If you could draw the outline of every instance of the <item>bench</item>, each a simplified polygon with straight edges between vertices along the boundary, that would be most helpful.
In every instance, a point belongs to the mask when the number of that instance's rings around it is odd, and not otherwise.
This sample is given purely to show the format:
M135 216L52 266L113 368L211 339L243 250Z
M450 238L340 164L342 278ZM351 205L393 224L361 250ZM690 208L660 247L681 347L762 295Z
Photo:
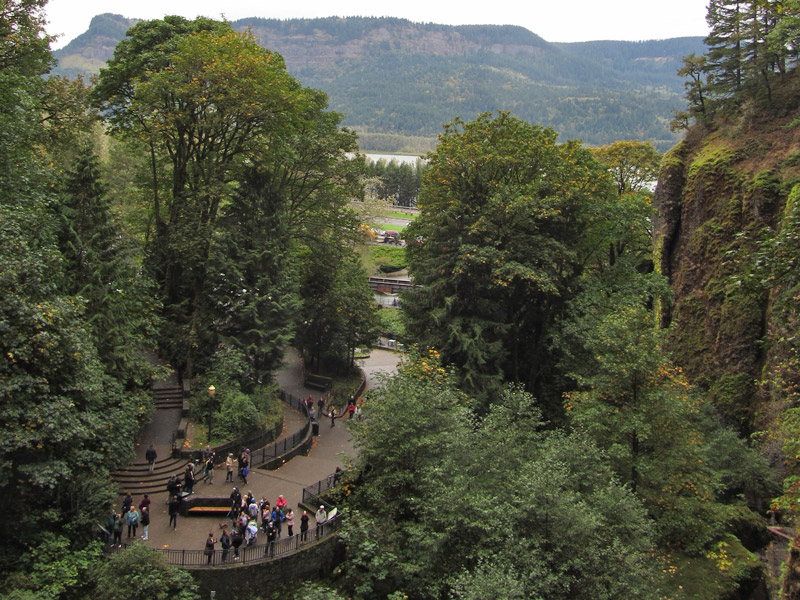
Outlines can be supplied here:
M189 516L202 514L203 515L215 514L225 516L230 512L230 507L218 506L192 506L186 511Z
M182 516L215 515L225 516L229 513L231 506L231 502L229 498L223 497L200 497L193 495L183 500L180 505L180 513Z
M331 387L333 382L332 378L327 377L319 375L307 374L304 379L304 385L311 388L318 389L325 391L329 390Z

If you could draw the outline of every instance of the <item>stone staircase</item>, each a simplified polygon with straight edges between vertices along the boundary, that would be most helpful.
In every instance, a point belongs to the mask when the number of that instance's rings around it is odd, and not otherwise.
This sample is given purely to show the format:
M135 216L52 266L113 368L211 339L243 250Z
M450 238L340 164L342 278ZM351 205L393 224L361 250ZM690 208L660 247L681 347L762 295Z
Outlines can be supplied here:
M176 385L166 386L154 387L152 391L156 410L177 408L183 410L183 392L181 387Z
M155 463L153 473L149 473L149 465L144 458L142 448L137 453L137 457L132 464L113 473L112 478L117 486L117 491L121 496L128 492L136 496L146 493L151 494L166 491L166 482L172 474L182 476L186 465L186 459L172 457L172 450L169 439L159 436L154 444L158 453L158 458ZM177 385L160 383L153 387L152 391L155 409L153 420L166 419L170 420L179 419L183 416L184 406L184 395L181 387ZM180 416L176 416L176 411L180 411Z
M182 476L188 460L180 458L174 458L170 457L155 461L153 474L149 473L149 466L147 462L135 462L128 467L115 472L112 477L118 488L118 492L121 496L128 492L135 496L146 493L150 494L166 492L166 483L171 475Z

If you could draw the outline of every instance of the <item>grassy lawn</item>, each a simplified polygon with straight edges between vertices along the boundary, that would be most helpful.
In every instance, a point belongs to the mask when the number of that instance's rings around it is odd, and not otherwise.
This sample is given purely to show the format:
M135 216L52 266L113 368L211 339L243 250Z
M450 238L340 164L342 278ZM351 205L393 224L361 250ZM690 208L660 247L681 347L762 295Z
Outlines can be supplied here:
M400 232L405 231L403 230L407 227L403 225L385 224L379 224L378 227L379 228L383 230L392 230Z
M368 276L384 276L385 274L380 271L380 267L389 265L404 268L407 266L407 262L404 248L399 247L392 245L364 245L358 249L361 258L362 264Z
M388 216L394 218L408 219L412 221L418 217L418 212L414 211L415 212L408 212L396 211L389 214Z

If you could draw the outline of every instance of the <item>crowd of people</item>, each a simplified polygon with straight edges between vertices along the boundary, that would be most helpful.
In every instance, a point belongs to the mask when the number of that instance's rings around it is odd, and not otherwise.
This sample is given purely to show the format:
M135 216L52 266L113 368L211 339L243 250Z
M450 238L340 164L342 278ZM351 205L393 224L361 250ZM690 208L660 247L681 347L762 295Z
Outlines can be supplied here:
M329 406L327 416L325 412L326 400L325 396L320 396L317 402L317 409L315 411L313 397L309 395L305 400L306 409L312 422L316 421L318 416L320 418L326 416L330 419L331 427L335 427L335 422L337 418L341 418L346 413L351 421L354 418L360 421L362 417L361 408L354 396L350 396L347 407L341 415L337 411L335 406L331 403L329 397L327 403Z
M104 531L107 541L111 541L112 546L121 547L124 529L127 524L127 540L137 539L137 530L140 524L142 528L142 540L148 540L148 533L150 522L150 509L151 501L148 494L144 495L138 506L133 506L133 496L127 491L122 503L122 510L118 512L112 509L108 517Z
M259 531L266 536L265 557L274 555L276 542L286 532L287 537L295 537L295 519L299 525L300 543L309 542L309 525L311 518L305 509L297 519L293 510L287 503L283 495L278 496L274 506L263 496L258 502L250 491L243 497L236 486L230 495L231 506L226 521L220 522L221 533L218 540L213 531L209 532L204 551L210 564L215 554L215 547L218 542L222 549L221 559L224 563L232 552L233 560L240 560L240 547L256 544ZM196 460L188 461L182 475L172 474L166 483L169 525L175 531L183 500L194 494L197 483L213 484L215 467L227 470L225 482L247 484L251 461L250 449L244 448L236 455L231 451L220 465L215 465L215 452L207 445ZM138 526L142 526L141 539L148 540L151 498L145 493L139 505L134 507L132 494L126 492L120 512L110 511L105 534L112 546L121 547L126 524L128 541L137 538ZM311 422L324 416L329 417L333 428L336 418L361 419L361 408L352 396L345 410L339 415L331 403L326 415L326 399L320 395L316 411L312 395L305 400ZM322 505L314 516L316 528L313 536L319 537L329 516ZM145 454L149 472L153 473L157 453L152 443Z
M214 536L213 531L209 532L204 551L210 564L213 559L216 543L219 542L222 550L221 561L226 562L231 552L234 561L240 560L240 547L256 545L259 533L263 533L266 539L264 556L274 556L276 543L282 536L285 530L287 537L295 537L295 514L283 495L279 495L273 506L264 496L258 501L251 491L243 496L238 487L233 487L230 497L231 506L226 519L218 524L222 532L218 540ZM310 518L307 511L303 510L299 518L299 528L300 544L309 541L308 533ZM315 516L317 538L321 533L321 528L328 518L325 508L321 505Z

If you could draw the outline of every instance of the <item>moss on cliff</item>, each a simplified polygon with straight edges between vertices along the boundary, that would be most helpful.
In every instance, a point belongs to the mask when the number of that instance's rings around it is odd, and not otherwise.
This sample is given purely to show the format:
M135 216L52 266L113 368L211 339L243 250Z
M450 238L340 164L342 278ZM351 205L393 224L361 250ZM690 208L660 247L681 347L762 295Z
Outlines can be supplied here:
M800 427L789 429L783 416L800 405L800 233L800 111L790 114L745 118L691 131L684 142L666 154L654 200L656 211L656 252L662 272L669 277L674 299L672 305L664 307L665 321L671 325L671 348L675 361L683 367L690 381L700 386L725 420L745 435L753 434L781 477L800 474L800 452ZM688 560L680 566L690 589L696 580L698 597L724 597L751 585L755 571L745 565L741 580L726 577L720 582L704 561ZM703 595L702 587L714 581L715 595ZM794 561L788 572L800 572ZM741 540L750 535L736 530ZM761 499L751 498L752 506ZM746 531L758 531L758 525Z

